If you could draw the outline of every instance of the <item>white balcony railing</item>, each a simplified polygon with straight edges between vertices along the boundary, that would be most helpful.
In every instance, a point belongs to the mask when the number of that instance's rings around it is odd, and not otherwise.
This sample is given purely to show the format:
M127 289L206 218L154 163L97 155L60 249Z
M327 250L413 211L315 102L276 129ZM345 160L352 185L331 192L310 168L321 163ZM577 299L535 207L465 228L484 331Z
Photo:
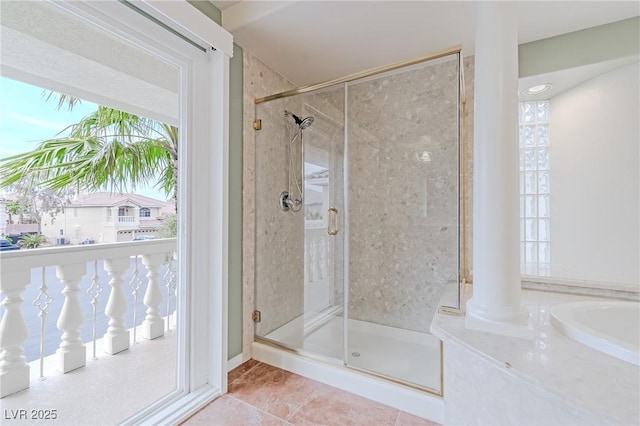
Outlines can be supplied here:
M311 283L324 280L328 277L332 267L331 263L332 253L332 237L327 234L326 226L320 227L305 227L305 242L304 260L305 284Z
M96 358L96 342L99 338L104 352L114 355L129 349L131 342L136 342L138 328L143 339L152 340L165 334L165 316L171 315L171 302L175 300L174 254L176 249L176 239L161 239L144 241L49 248L4 252L0 254L0 296L4 310L0 324L0 399L30 387L30 367L25 356L25 345L29 350L30 361L40 356L40 378L43 374L43 360L52 350L51 345L57 347L55 354L58 372L65 373L83 367L87 364L86 343L92 343L93 358ZM56 326L61 332L60 342L53 342L45 331L53 326L52 315L57 318ZM138 295L144 291L143 303L146 308L144 315L138 315ZM29 327L37 333L29 339ZM98 335L101 328L105 330L104 335ZM91 336L83 339L82 334Z
M134 216L110 216L104 224L106 226L112 226L110 227L119 226L139 226L139 221L138 217Z
M118 216L117 218L117 222L120 223L134 223L137 221L135 216Z

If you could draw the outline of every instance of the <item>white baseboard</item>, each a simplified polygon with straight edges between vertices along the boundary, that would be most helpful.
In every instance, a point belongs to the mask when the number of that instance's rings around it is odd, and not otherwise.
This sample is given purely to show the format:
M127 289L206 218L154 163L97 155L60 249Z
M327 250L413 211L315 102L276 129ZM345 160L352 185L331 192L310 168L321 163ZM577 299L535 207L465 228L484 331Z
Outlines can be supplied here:
M230 371L239 366L243 363L243 355L241 352L240 354L232 358L227 361L227 371Z
M252 353L254 359L317 381L364 397L418 416L443 424L444 420L444 402L442 398L372 377L366 374L336 365L332 365L304 357L257 342L252 342Z

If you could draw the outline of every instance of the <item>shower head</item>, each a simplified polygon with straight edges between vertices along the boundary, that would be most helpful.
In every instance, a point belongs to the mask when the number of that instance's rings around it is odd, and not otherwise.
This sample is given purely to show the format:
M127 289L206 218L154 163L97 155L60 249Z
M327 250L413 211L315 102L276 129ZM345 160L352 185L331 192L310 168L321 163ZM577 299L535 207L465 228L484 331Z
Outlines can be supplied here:
M305 129L309 127L313 124L314 120L314 117L310 116L307 117L303 119L298 122L298 120L296 120L296 123L299 125L300 129ZM296 118L298 117L293 116Z
M314 120L314 117L310 116L302 119L296 115L290 112L285 110L285 114L287 115L291 115L292 116L295 122L297 126L298 125L301 130L305 129L309 127L313 124Z

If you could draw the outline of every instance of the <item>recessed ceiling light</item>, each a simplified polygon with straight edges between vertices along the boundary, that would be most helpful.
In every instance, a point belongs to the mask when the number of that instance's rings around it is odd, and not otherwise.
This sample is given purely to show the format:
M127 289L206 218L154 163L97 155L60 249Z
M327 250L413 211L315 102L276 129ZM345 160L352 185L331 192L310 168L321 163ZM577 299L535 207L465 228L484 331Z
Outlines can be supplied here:
M553 85L549 83L545 83L545 84L533 86L525 90L523 93L527 95L532 95L544 92L552 88L554 86Z

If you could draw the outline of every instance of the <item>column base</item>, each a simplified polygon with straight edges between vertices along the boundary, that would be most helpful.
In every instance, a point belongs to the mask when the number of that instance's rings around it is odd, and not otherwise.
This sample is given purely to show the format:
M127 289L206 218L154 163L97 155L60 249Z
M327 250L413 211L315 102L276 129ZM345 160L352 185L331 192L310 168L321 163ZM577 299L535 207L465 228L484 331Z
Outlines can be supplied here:
M525 339L532 340L534 336L533 329L529 321L530 314L522 305L518 308L492 307L480 306L474 302L474 298L467 301L466 310L465 327L469 329Z
M129 349L130 343L130 335L129 331L125 331L127 332L114 336L105 333L103 340L104 344L104 349L106 353L113 355L118 353Z
M84 344L80 347L74 349L70 351L64 351L59 348L56 352L58 360L58 370L63 373L66 373L71 371L86 366L86 348Z
M160 337L164 335L164 328L165 326L164 319L162 319L157 322L151 323L145 320L142 324L142 336L144 339L151 340Z
M25 365L14 370L0 374L0 398L2 398L30 387L30 369L29 365Z

